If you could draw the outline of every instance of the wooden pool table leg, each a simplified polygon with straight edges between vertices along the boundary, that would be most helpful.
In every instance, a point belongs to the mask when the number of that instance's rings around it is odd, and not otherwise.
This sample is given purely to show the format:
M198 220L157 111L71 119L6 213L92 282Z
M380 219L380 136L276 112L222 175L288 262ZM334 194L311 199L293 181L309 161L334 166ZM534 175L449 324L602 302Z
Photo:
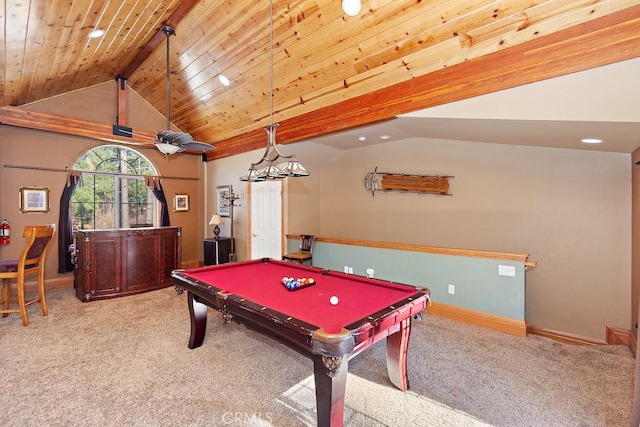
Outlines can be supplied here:
M409 384L407 370L407 356L411 327L411 318L409 317L400 322L398 331L388 336L386 345L387 353L387 367L390 380L396 387L403 391L409 390Z
M329 376L322 356L318 355L314 355L313 359L314 365L314 374L316 394L317 422L318 427L342 427L344 422L344 412L345 394L348 366L348 355L342 356L340 362L340 367L334 376Z
M207 305L206 305L195 300L193 292L188 292L188 304L191 322L191 330L188 348L193 349L201 346L203 342L206 330L207 316Z

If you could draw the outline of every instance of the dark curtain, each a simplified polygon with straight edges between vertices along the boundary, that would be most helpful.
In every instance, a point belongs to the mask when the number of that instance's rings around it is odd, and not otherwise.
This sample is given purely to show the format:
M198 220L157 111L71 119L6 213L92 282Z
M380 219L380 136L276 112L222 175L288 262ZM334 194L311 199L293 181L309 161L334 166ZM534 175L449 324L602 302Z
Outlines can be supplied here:
M72 262L72 255L69 251L69 247L73 242L73 230L72 219L70 213L70 203L73 195L78 185L82 185L82 176L81 171L67 171L67 176L66 185L62 193L60 201L60 207L58 231L58 252L59 264L58 273L66 273L74 270L74 266Z
M167 202L159 177L155 177L147 176L145 179L145 183L152 191L157 200L160 202L161 206L160 225L164 227L170 225L169 211Z

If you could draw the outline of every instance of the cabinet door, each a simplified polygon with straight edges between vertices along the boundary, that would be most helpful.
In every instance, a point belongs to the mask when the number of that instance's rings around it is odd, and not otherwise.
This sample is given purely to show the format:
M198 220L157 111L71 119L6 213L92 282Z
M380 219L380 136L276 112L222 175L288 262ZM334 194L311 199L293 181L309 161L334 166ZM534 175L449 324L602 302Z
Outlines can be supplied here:
M121 269L122 271L121 255L121 240L119 236L115 235L96 235L91 237L91 241L86 243L89 255L88 257L90 261L89 280L85 290L89 295L90 300L96 297L118 294L122 290Z
M213 239L204 239L204 266L210 265L214 265L218 264L217 255L217 241Z
M175 269L181 268L181 241L179 231L166 233L160 234L160 257L159 257L161 265L159 271L160 275L159 279L159 283L167 286L171 284L171 272Z
M229 257L231 249L231 239L227 237L223 238L215 239L204 239L204 265L216 265L230 262Z
M218 244L218 263L221 264L230 262L231 242L231 238L227 238L223 240L221 239Z
M122 280L126 285L125 291L133 291L145 289L157 286L158 274L160 270L159 253L159 240L157 234L149 234L145 235L137 232L133 232L122 237L122 254L123 264L127 267L122 270Z

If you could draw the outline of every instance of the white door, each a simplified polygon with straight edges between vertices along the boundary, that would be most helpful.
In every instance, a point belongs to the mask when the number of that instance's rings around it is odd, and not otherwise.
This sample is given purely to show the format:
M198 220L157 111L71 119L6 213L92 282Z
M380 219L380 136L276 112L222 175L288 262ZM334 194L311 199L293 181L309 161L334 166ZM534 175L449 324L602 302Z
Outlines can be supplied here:
M251 210L249 227L251 239L250 259L258 259L266 257L277 259L281 259L282 253L282 182L279 180L269 180L263 182L253 183L250 185L251 199L250 208Z

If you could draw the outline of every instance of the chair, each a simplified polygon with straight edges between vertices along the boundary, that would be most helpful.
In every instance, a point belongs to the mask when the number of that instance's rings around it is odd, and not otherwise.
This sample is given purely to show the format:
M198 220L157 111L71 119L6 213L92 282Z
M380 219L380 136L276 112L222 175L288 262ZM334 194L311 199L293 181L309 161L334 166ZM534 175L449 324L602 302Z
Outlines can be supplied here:
M54 224L39 226L25 226L23 237L28 240L18 260L0 261L0 277L3 281L2 292L2 308L0 312L5 317L10 313L20 313L24 327L29 325L26 308L30 304L40 302L43 316L48 316L48 311L45 296L44 280L45 258L48 248L53 240L56 228ZM29 301L25 300L25 276L38 274L38 298ZM10 302L16 302L16 300L10 300L11 286L12 279L17 279L17 308L9 309Z
M282 258L284 260L296 262L302 264L306 261L309 261L312 265L312 254L315 237L314 235L300 235L299 242L299 251L297 252L284 254Z

